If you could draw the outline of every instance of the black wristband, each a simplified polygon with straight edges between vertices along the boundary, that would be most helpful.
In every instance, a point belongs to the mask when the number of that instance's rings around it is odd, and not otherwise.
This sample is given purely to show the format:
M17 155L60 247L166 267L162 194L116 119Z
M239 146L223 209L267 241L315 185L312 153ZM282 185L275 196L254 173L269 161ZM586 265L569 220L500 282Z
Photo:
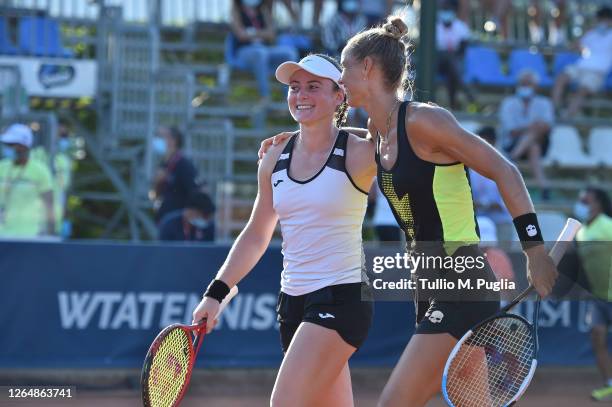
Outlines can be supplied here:
M524 250L544 243L543 238L536 214L534 213L526 213L528 214L521 215L513 219L513 222L517 232L519 239Z
M221 280L215 279L210 284L204 294L204 297L210 297L218 301L218 302L222 302L225 297L227 296L230 291L229 286Z

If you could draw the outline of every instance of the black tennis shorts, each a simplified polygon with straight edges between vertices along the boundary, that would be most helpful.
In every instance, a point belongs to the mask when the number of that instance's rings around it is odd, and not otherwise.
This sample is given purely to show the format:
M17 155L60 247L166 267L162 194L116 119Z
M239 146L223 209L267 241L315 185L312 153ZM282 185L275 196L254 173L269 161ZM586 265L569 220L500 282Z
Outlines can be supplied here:
M420 290L416 289L414 299L416 314L416 334L427 334L448 333L459 340L469 329L473 328L476 324L497 313L500 309L499 294L488 290L453 290L449 292L441 290ZM497 281L488 261L484 261L485 267L481 269L466 270L461 274L456 274L452 269L442 270L437 270L437 277L443 277L452 280L462 276L468 276L472 278L482 278L488 281ZM453 256L469 256L474 257L484 255L478 245L466 245L457 249Z
M493 315L498 312L500 308L499 303L490 301L472 302L459 302L437 301L435 298L428 301L419 301L415 304L416 308L417 319L416 334L427 334L448 333L457 339L461 339L466 332L480 322Z
M365 341L373 319L373 305L371 289L366 283L352 283L328 286L310 293L298 296L293 296L280 292L277 305L277 319L280 324L280 336L283 353L287 351L297 329L302 322L310 322L336 331L346 343L358 349Z

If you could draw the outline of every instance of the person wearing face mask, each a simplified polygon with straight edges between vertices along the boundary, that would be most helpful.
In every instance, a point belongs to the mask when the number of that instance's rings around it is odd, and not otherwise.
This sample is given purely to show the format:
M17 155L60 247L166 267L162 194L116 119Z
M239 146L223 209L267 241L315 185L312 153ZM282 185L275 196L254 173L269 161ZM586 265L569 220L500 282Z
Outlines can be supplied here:
M215 207L210 197L205 193L197 190L191 193L184 209L171 212L165 216L160 223L159 228L159 240L166 241L214 241L215 226L213 216L215 211Z
M38 236L55 234L55 220L52 176L48 166L36 160L30 159L30 151L33 141L33 134L28 126L21 124L12 124L0 137L3 158L0 162L0 236L12 238L32 238Z
M337 57L346 43L348 39L366 27L367 23L367 19L364 14L360 11L360 0L344 0L339 2L337 14L330 18L323 28L321 39L322 43L328 54Z
M543 200L549 199L548 181L543 170L541 159L547 152L550 132L555 120L553 106L550 100L546 97L536 94L536 88L538 81L537 74L531 70L524 70L519 73L516 94L506 97L501 104L499 114L503 140L503 147L512 161L528 159L531 170L541 191L541 196Z
M275 45L276 35L269 7L266 6L262 0L233 0L230 28L231 28L230 40L234 42L235 57L239 64L245 65L252 71L256 78L260 95L264 103L268 101L270 97L269 77L272 69L281 63L287 61L296 61L299 56L298 50L293 46L285 45Z
M607 333L612 323L612 258L610 254L612 250L612 205L609 194L600 188L588 187L581 192L574 208L574 214L583 224L576 237L578 251L582 266L588 278L594 299L589 302L586 320L591 329L591 340L598 367L604 382L604 387L596 389L590 394L592 398L599 401L612 398L612 373L610 369L610 360L607 347Z
M162 127L152 142L152 146L155 153L161 160L161 164L155 177L153 189L150 194L154 201L154 207L156 211L156 220L159 224L166 214L185 208L188 197L197 187L197 171L192 161L184 155L182 149L184 142L183 134L175 127Z
M566 67L563 73L556 78L552 94L553 103L557 109L561 108L563 93L567 86L571 83L577 84L577 90L568 97L567 116L572 118L581 108L585 98L602 90L605 84L607 76L612 68L612 8L605 6L597 11L597 25L581 38L577 47L581 53L581 57L577 62Z
M71 229L71 224L69 220L65 219L67 192L71 185L73 166L73 160L70 151L72 146L71 127L69 122L61 117L58 121L56 137L52 138L53 146L51 149L44 144L40 144L32 148L29 155L31 160L35 160L50 168L53 179L53 186L56 228L56 233L64 237L69 237Z
M467 44L470 38L470 31L466 23L456 18L455 10L448 1L444 1L438 14L438 20L436 28L437 56L438 64L438 73L443 76L446 82L448 95L450 106L453 110L457 108L456 97L457 90L464 89L470 102L474 101L473 95L464 85L462 79L462 75L463 55Z

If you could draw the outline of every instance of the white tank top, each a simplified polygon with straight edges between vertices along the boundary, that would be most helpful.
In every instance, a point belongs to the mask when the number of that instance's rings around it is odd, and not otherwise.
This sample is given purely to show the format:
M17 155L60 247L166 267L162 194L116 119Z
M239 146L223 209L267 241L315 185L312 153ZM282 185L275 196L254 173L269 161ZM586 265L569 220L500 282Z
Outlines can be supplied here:
M283 240L282 246L283 262L283 270L281 274L281 291L294 296L306 294L327 286L340 284L361 282L364 268L364 260L362 244L362 225L367 204L367 193L357 187L346 170L345 161L348 132L340 131L328 158L322 169L310 179L305 181L297 181L289 175L293 147L297 136L293 136L285 147L276 164L271 178L273 190L273 206L279 218Z

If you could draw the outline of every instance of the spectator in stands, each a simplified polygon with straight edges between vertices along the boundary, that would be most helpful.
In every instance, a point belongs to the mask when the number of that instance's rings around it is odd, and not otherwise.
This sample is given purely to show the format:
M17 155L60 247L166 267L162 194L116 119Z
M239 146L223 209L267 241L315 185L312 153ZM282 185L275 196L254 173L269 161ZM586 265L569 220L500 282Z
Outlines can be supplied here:
M506 39L508 34L508 18L512 10L512 0L481 0L476 2L477 3L478 11L480 14L483 10L488 17L483 28L488 32L497 32L504 39ZM450 0L454 3L458 5L460 18L465 22L468 22L474 12L472 2L469 0Z
M182 150L184 143L184 138L182 133L175 127L161 127L158 136L153 139L153 148L157 155L164 159L155 178L152 196L155 200L156 216L158 224L166 214L185 208L189 196L197 187L196 179L197 175L196 168L191 160L185 156Z
M327 53L334 57L339 57L342 49L350 38L365 28L367 24L367 19L360 9L360 0L342 0L338 2L338 12L324 25L321 39L322 43L325 48Z
M576 237L579 256L584 270L589 280L594 299L590 302L587 317L587 322L591 328L591 334L592 344L599 370L604 380L604 387L596 389L590 395L597 400L602 400L612 397L612 375L607 343L607 333L612 324L612 267L610 254L612 250L612 206L610 197L603 189L591 187L581 192L579 199L574 208L574 215L584 223Z
M59 121L54 160L53 158L54 190L54 200L56 209L55 213L56 217L57 231L62 237L69 237L71 228L70 223L65 217L67 202L67 194L70 187L72 179L73 163L71 152L73 136L72 138L72 131L68 122L64 120Z
M70 125L65 119L60 119L58 123L56 136L51 138L54 144L51 149L42 143L30 149L30 159L38 161L45 166L50 168L53 179L53 186L56 228L56 233L64 237L68 237L70 230L70 222L64 222L64 217L66 206L66 194L71 182L72 174L72 158L70 154L71 140L71 134Z
M566 9L567 11L567 0L552 0L553 8L551 12L553 19L549 25L548 30L548 43L553 46L557 46L565 44L567 40L566 31L567 29L564 24L567 18ZM530 38L533 43L542 43L545 39L543 21L544 10L546 6L545 1L541 0L530 0L528 13L531 18L529 22L529 26Z
M496 227L496 240L507 241L514 240L514 228L512 223L512 219L505 205L495 182L470 169L470 182L476 213L479 218L486 218L492 221ZM476 131L478 135L490 144L496 146L496 133L494 127L486 126Z
M195 190L189 197L184 209L171 212L165 215L161 220L159 226L159 239L163 241L214 241L215 226L213 217L215 209L214 205L210 197L206 193Z
M538 81L538 75L533 70L522 70L518 76L518 84L515 95L506 97L502 102L499 114L504 140L504 148L512 160L516 161L527 157L537 183L542 192L542 199L549 199L548 181L545 176L541 161L542 156L547 152L551 128L554 123L554 110L551 101L546 97L536 94L536 88Z
M53 235L55 231L55 220L51 172L48 166L37 160L30 159L30 151L33 141L33 134L28 126L21 124L12 124L0 137L0 142L3 143L2 150L4 158L0 162L0 237L13 237L30 238L42 235Z
M293 21L298 28L301 24L301 19L303 4L303 0L299 0L299 7L295 7L293 0L281 0L287 9ZM310 26L315 30L318 28L320 16L323 5L323 0L313 0L314 8L311 22ZM269 6L271 11L275 0L266 0L266 2Z
M275 45L276 34L269 10L261 0L233 0L231 27L236 44L236 59L241 63L245 64L251 68L256 78L260 94L264 104L269 101L270 95L269 75L281 63L288 60L295 61L299 58L298 50L294 47L286 45Z
M577 84L577 91L570 96L567 111L567 117L572 117L580 110L586 96L594 94L603 89L608 74L612 67L612 8L606 6L599 9L597 13L597 26L589 31L580 39L579 47L581 51L581 58L575 63L566 67L565 71L556 78L552 96L555 108L560 109L563 93L568 84L573 83Z
M382 242L399 242L401 239L402 230L398 227L397 222L389 205L388 202L382 193L375 178L369 192L368 202L368 206L374 206L374 212L372 221L377 239Z
M453 109L457 109L456 96L457 89L465 88L462 79L462 73L463 57L465 49L470 37L470 31L467 25L462 21L456 17L456 10L450 1L447 0L442 2L438 17L436 32L438 68L438 73L443 76L446 82L450 106ZM473 97L470 92L466 90L468 98L473 102Z

